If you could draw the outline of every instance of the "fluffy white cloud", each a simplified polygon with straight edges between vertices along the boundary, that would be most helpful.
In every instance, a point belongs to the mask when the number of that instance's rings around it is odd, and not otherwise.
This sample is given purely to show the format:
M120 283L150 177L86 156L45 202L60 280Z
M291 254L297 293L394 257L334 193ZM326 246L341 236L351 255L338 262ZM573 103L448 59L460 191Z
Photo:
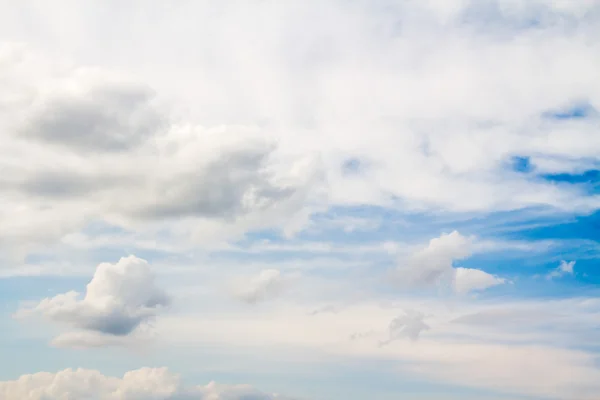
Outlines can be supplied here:
M556 269L550 272L546 277L548 279L560 278L566 275L573 275L574 273L574 267L576 262L572 261L568 262L563 260Z
M436 287L443 289L451 288L458 293L466 293L472 291L481 290L507 282L503 279L496 277L479 269L455 268L453 262L467 258L472 254L473 238L465 237L456 231L447 234L443 234L439 237L431 239L427 246L415 252L401 261L399 265L392 274L395 283L405 289Z
M24 316L32 314L40 314L53 321L66 324L83 332L72 332L55 339L57 345L68 346L71 342L75 347L88 346L96 346L106 342L115 343L122 337L129 335L142 324L155 317L160 310L169 304L170 300L167 294L156 285L154 276L146 261L134 256L121 258L116 264L105 263L99 264L91 281L87 286L85 294L81 297L79 293L72 291L42 300L35 308L21 310L17 315Z
M222 385L212 382L204 386L184 386L180 381L178 376L171 373L165 368L143 368L126 372L122 378L107 376L95 370L78 369L74 370L68 369L55 373L41 372L29 375L24 375L13 381L0 381L0 397L4 400L79 400L83 399L94 400L249 400L279 400L292 399L275 394L268 394L260 391L248 385Z

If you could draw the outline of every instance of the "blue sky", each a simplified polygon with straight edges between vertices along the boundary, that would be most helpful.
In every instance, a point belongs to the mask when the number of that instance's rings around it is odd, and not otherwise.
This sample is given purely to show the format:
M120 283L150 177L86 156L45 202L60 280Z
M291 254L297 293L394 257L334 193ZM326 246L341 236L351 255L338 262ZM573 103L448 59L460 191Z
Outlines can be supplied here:
M597 132L600 119L600 7L595 1L431 0L260 2L232 1L30 2L0 4L0 284L0 400L243 400L481 399L492 400L595 400L600 392L600 272L600 136Z

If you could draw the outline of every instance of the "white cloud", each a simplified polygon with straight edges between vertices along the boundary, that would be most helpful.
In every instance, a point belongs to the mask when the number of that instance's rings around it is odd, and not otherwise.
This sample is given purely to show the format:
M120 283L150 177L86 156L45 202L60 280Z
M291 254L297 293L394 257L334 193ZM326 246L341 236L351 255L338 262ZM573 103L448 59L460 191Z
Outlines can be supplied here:
M441 289L451 288L458 293L463 294L472 291L481 290L506 282L506 279L499 278L478 269L460 268L454 268L454 262L471 256L473 249L473 238L465 237L456 231L447 234L443 234L437 238L431 239L427 246L402 259L392 275L395 283L399 286L406 289L437 287Z
M154 318L160 310L169 304L170 300L167 294L156 286L154 276L146 261L132 256L122 258L115 264L105 263L99 264L91 281L87 286L85 294L81 297L79 293L72 291L43 300L33 308L20 310L17 316L27 316L33 314L40 314L55 322L66 324L84 332L72 332L55 338L55 343L61 346L66 346L72 341L74 346L81 347L87 343L91 346L97 346L103 343L116 343L133 332L142 324Z
M404 314L397 317L392 320L389 326L389 339L388 339L380 344L383 345L388 344L395 340L406 337L413 341L417 340L422 331L430 330L430 328L424 321L425 315L415 310L406 310Z
M473 291L477 291L484 290L491 287L506 283L506 279L498 277L477 269L473 269L458 267L455 273L455 280L454 284L456 292L464 294Z
M336 264L282 261L277 268L242 281L235 292L242 301L257 302L279 294L288 268L312 275L304 281L309 296L323 295L322 301L342 302L349 292L337 273L370 296L372 274L359 273L344 260L366 259L385 248L392 254L403 254L405 245L340 244L341 235L299 243L260 243L249 234L247 247L230 244L252 230L273 229L291 235L306 227L311 213L348 205L397 207L407 215L416 210L441 220L458 211L473 217L532 206L548 213L560 210L583 212L600 208L600 197L575 184L550 182L539 174L581 173L598 165L600 150L597 112L585 118L552 119L551 112L567 112L580 103L600 111L600 7L596 1L530 0L459 0L252 2L154 2L122 4L66 1L48 2L21 0L18 8L0 4L0 37L27 45L0 44L0 253L25 259L29 252L74 247L91 253L107 243L119 251L143 240L145 249L170 251L182 259L225 242L233 252L245 247L244 262L272 253L269 259L288 258L294 252L336 255ZM291 306L272 318L259 306L244 314L214 317L201 314L167 327L157 320L167 338L244 345L258 343L264 349L275 343L297 348L394 361L419 367L414 374L461 385L512 390L519 393L571 398L588 388L598 392L598 372L589 353L513 343L531 337L548 339L543 328L520 336L503 329L493 332L447 323L438 308L427 317L370 309L296 316ZM136 283L98 271L86 294L70 292L44 300L34 311L73 328L53 339L56 347L83 347L130 344L167 301L150 281L135 277ZM456 266L482 244L454 232L434 239L401 262L394 276L399 286L411 289L437 287L465 294L509 281L483 271ZM308 236L341 229L354 238L389 234L387 216L375 220L366 214L309 225ZM432 327L416 344L398 339L379 349L375 343L402 335L415 338L428 326ZM95 223L127 231L118 235L86 232ZM530 169L520 173L511 166L515 155L529 159ZM188 262L207 276L224 275L211 265ZM573 274L573 261L550 273L550 279ZM573 331L597 317L586 315L568 322ZM344 342L352 333L377 331L366 339ZM38 265L29 265L18 273L39 274ZM559 346L578 344L572 332ZM191 308L220 306L210 303L184 305ZM200 279L202 294L214 289ZM59 274L70 270L48 262Z
M571 300L498 302L491 305L460 299L451 307L445 302L421 299L398 299L393 306L382 306L373 301L353 304L334 313L309 313L315 308L287 305L268 310L256 310L250 316L246 313L230 313L215 315L199 314L168 316L158 321L156 329L166 342L193 347L197 343L210 344L220 348L246 349L256 357L265 357L265 352L290 361L298 351L305 357L314 356L315 364L320 365L325 362L344 363L379 361L393 365L393 371L408 379L433 381L521 396L545 397L568 400L575 398L592 400L600 388L600 370L595 362L596 354L592 351L578 350L571 347L584 343L591 348L598 345L595 323L598 307L591 310L583 309L584 302ZM410 314L405 312L411 309L421 310ZM401 340L412 337L419 340Z
M0 190L3 194L1 217L5 222L0 230L8 248L21 257L29 245L54 244L59 238L84 228L86 224L99 221L132 229L155 232L164 229L186 242L206 243L216 239L226 240L244 234L247 230L274 226L292 232L304 223L310 203L309 188L318 181L318 159L310 152L289 159L277 156L277 138L257 125L222 124L210 127L175 118L147 86L131 78L102 70L59 65L20 46L2 45L0 49L0 80L9 80L11 92L4 98L0 112L2 167L7 172L0 181Z
M97 370L75 369L67 369L56 373L42 372L29 375L24 375L13 381L0 381L0 397L4 400L79 400L83 399L96 400L242 400L246 399L265 400L286 400L291 398L273 394L268 394L260 391L248 385L223 385L212 382L204 386L185 386L180 380L178 376L171 373L165 368L143 368L136 370L129 371L122 377L105 376Z
M3 36L24 41L30 46L2 45L0 79L3 90L0 111L3 180L2 235L14 250L25 242L44 243L80 229L91 220L104 220L121 225L172 229L171 233L201 243L216 236L225 240L254 228L275 227L291 232L300 229L314 207L344 204L402 205L408 209L483 212L541 206L586 210L599 207L600 199L569 184L555 185L531 175L515 173L507 166L514 155L530 156L533 166L547 171L544 160L555 160L554 172L571 171L578 160L596 160L600 144L595 134L595 120L562 121L541 117L545 111L566 109L581 100L599 109L597 23L598 7L594 2L510 1L455 1L441 2L316 2L225 6L184 1L169 10L169 18L155 2L142 11L133 5L125 10L106 5L102 13L136 17L136 26L110 20L112 34L125 39L115 46L91 27L88 19L98 5L71 4L67 15L41 3L26 2L21 15L2 9ZM349 175L342 166L354 159L359 167ZM18 22L23 18L41 21L34 26ZM47 49L47 57L35 52L37 48ZM71 61L58 60L61 53Z
M576 262L574 261L567 262L563 260L557 268L549 273L546 277L548 279L560 278L566 275L573 275L574 273L574 267Z
M256 276L248 278L238 278L233 284L233 295L237 298L245 302L252 304L269 299L278 295L283 291L289 282L289 278L282 275L280 271L275 269L266 269L259 272Z

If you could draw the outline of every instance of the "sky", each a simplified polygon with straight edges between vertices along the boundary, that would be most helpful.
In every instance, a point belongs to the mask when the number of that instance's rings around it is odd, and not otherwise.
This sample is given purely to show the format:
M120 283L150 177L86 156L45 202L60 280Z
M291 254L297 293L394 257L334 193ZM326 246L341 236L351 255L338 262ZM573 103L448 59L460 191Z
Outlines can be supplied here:
M599 400L600 389L600 2L596 0L178 0L82 1L0 0L0 400Z

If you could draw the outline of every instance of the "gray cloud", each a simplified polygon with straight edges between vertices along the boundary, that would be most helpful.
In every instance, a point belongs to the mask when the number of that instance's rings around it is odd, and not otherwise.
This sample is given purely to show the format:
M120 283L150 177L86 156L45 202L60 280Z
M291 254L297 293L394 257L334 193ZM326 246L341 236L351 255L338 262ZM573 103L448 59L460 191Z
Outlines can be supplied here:
M163 117L152 105L153 93L144 86L122 83L111 83L104 81L98 81L73 93L60 93L52 94L34 109L27 124L21 132L23 136L50 144L64 146L75 151L98 152L126 151L142 143L164 127Z
M278 295L285 289L287 279L278 270L272 269L262 270L257 276L246 279L239 279L234 284L233 291L233 295L240 300L252 304L269 299Z
M10 201L0 212L6 223L0 229L0 237L19 248L18 257L26 254L28 248L54 241L68 233L76 231L91 221L104 221L134 230L151 223L187 235L186 239L200 240L214 237L216 228L220 228L223 238L254 228L294 225L303 219L309 189L314 183L312 167L301 170L295 161L302 161L305 156L279 164L274 159L279 148L258 129L246 126L220 126L209 128L175 118L157 105L152 92L145 86L115 77L101 70L94 72L71 69L57 73L41 61L39 68L51 70L49 81L39 82L40 89L19 75L14 80L14 86L31 95L31 99L23 104L7 102L0 112L0 122L7 123L7 135L0 137L3 153L0 163L5 173L0 179L0 193ZM9 68L19 65L19 56L4 60ZM47 215L60 224L44 224ZM41 77L33 76L33 83Z
M171 175L166 180L157 182L151 198L133 205L131 212L134 216L145 219L174 218L195 216L208 217L218 217L230 219L253 210L266 209L291 197L296 192L293 187L278 186L270 181L270 176L264 169L273 148L267 145L251 145L246 147L242 146L221 152L216 160L209 162L204 168Z
M135 185L135 180L126 176L120 176L105 172L94 172L94 173L57 168L51 168L46 170L33 172L21 177L4 177L0 178L0 191L10 191L40 198L51 199L55 201L60 200L71 200L79 197L91 195L119 187Z
M381 346L386 345L396 340L403 338L407 338L413 341L417 340L422 332L431 329L424 321L425 315L417 311L411 310L406 310L404 314L397 317L392 320L389 326L389 339L380 343Z

